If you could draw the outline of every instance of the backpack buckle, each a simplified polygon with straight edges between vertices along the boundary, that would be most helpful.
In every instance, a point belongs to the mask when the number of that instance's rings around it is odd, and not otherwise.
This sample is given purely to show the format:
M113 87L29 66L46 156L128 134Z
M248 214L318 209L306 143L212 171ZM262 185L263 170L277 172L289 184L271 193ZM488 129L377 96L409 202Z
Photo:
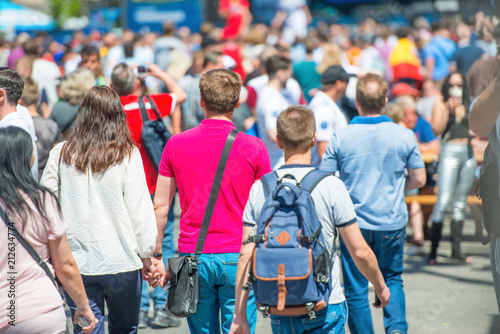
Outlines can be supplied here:
M249 236L249 238L243 242L243 245L250 243L250 242L255 243L261 243L266 241L265 239L265 235L263 234L258 234L260 235L255 235Z
M260 306L259 305L258 310L262 312L264 318L268 318L269 316L269 306Z
M315 281L321 283L328 283L330 279L330 277L329 276L321 275L315 275Z
M250 272L248 274L248 278L247 282L242 288L243 291L249 291L255 281L255 279L254 275Z
M311 320L316 318L316 314L314 310L315 304L313 302L309 302L305 304L305 305L308 311L309 319Z

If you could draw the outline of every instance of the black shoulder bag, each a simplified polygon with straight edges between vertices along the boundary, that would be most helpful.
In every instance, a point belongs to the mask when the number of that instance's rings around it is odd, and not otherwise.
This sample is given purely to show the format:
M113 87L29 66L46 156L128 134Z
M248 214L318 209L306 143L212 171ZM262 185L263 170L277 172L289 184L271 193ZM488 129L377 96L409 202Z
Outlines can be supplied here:
M139 97L138 102L141 116L143 123L141 137L142 144L150 160L155 167L157 171L160 163L164 148L167 142L172 135L163 122L160 113L159 113L156 105L150 96L144 95ZM143 98L147 98L150 104L152 109L156 116L156 120L150 120L146 108Z
M63 301L65 300L62 288L60 284L58 284L47 265L39 256L32 246L24 238L19 232L16 227L14 223L10 221L4 209L0 205L0 217L4 222L9 230L13 232L16 238L19 242L28 252L38 265L43 269L46 274L51 280L54 285L60 294Z
M230 151L237 134L237 130L232 130L227 137L217 169L201 227L194 255L171 258L168 259L167 270L170 274L170 285L167 298L166 309L169 314L175 317L186 317L196 313L199 296L198 257L202 254L205 240L208 232L209 226L215 206Z

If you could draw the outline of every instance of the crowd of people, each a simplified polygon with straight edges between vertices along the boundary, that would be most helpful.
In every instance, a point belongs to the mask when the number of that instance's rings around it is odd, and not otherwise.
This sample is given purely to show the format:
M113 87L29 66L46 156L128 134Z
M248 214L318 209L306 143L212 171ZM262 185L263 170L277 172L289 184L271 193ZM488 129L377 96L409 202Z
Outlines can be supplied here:
M352 333L374 333L368 298L368 282L372 283L383 310L386 333L408 333L402 275L407 222L413 229L412 243L421 248L427 235L431 242L427 264L439 265L438 245L451 207L451 259L466 264L473 260L460 250L469 192L477 176L476 153L482 154L498 113L483 118L477 109L500 105L495 95L500 59L500 25L497 18L480 13L464 21L457 14L432 23L419 16L408 26L391 27L369 17L355 26L320 22L310 27L311 15L304 1L279 1L280 7L270 25L252 24L248 1L221 1L219 12L227 21L223 29L206 22L197 33L166 22L162 34L140 34L124 29L121 33L75 32L71 41L63 45L42 32L33 36L23 33L11 42L0 36L0 209L5 210L0 228L7 236L15 225L59 279L74 318L74 333L104 333L106 311L110 333L132 333L147 326L174 327L181 323L165 309L169 276L164 267L178 245L179 255L193 254L226 138L237 129L198 266L200 289L197 312L187 318L191 333L217 332L246 333L255 332L257 307L252 289L246 289L255 243L241 244L254 233L264 204L265 187L260 178L273 171L280 178L299 179L316 167L339 178L327 177L311 192L333 262L332 273L334 290L325 309L317 310L314 321L304 314L291 321L284 315L271 314L273 333L312 329L322 332L343 332L347 321ZM16 254L15 271L17 313L4 308L0 312L0 333L65 332L64 305L43 268L33 264L29 250L11 241L9 252ZM171 134L158 164L154 162L143 141L142 130L146 120L162 119ZM407 206L404 197L437 192L436 206L422 206L416 198ZM482 237L481 206L470 207L477 224L476 236ZM180 221L174 220L173 199L179 199ZM2 271L7 271L7 249L1 249ZM5 296L13 285L3 280L0 291ZM434 156L434 164L421 159L426 152ZM174 242L174 225L179 223L180 237ZM155 317L147 319L152 298ZM335 245L338 228L340 236L339 256ZM345 293L339 287L340 264ZM494 273L495 287L500 291L499 275ZM490 144L498 153L498 136ZM45 287L33 289L32 279ZM88 324L77 322L83 316Z

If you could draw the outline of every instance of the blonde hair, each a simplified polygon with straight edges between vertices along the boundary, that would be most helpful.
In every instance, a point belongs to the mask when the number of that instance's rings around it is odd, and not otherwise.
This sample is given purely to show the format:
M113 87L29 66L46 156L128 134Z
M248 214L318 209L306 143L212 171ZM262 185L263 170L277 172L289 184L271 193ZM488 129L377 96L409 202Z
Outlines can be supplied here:
M277 121L277 133L283 145L284 149L289 150L298 150L302 152L307 152L311 147L311 141L314 136L316 130L315 127L315 120L313 112L308 108L300 106L291 106L279 114Z
M388 116L393 122L398 123L402 121L404 117L404 113L402 109L398 104L394 103L388 103L382 111L382 114Z
M89 69L79 68L73 72L64 80L61 83L62 98L70 103L70 104L75 105L79 104L83 99L85 95L95 84L95 79L94 74Z
M39 89L37 83L31 78L24 78L23 80L24 84L24 88L21 97L24 106L27 107L38 104L39 96Z
M322 46L323 52L323 58L321 62L316 69L319 74L323 74L326 70L328 68L335 65L340 66L341 64L341 51L338 45L331 43L326 43Z

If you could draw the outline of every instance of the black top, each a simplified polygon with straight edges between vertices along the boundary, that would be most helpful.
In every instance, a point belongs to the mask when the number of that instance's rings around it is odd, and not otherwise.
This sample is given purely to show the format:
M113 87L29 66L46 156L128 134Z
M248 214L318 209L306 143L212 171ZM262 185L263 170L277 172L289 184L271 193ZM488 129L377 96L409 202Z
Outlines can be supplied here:
M468 116L468 112L460 122L458 122L455 116L450 113L448 122L444 132L442 136L446 141L451 139L470 138L469 131Z

